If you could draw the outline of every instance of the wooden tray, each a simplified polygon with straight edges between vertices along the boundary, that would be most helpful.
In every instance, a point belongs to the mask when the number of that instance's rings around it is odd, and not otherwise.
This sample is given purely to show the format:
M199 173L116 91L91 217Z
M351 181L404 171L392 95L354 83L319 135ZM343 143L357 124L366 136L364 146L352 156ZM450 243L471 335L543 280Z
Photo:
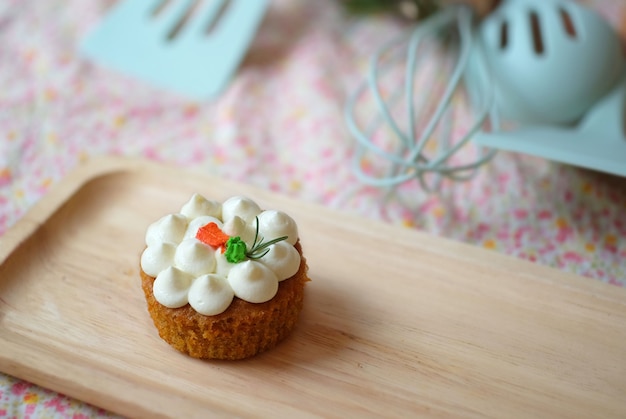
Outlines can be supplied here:
M626 417L626 291L485 250L298 202L244 185L144 162L104 159L82 166L39 202L13 229L0 238L0 370L121 414L139 417L207 417L208 412L246 416L300 416L304 413L328 417L434 416L443 417ZM146 310L137 266L147 225L165 213L174 212L196 191L219 200L238 193L254 197L262 206L285 209L299 222L301 237L313 281L307 285L305 307L295 333L274 350L241 362L203 362L181 355L159 339Z

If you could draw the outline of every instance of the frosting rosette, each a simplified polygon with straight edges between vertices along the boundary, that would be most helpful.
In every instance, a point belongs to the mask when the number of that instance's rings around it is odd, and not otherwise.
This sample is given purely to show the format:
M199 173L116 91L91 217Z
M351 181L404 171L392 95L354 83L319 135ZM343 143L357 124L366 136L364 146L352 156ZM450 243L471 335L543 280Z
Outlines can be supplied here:
M235 297L251 303L261 303L271 300L277 293L279 282L296 274L300 264L300 255L294 246L298 239L297 225L291 217L283 212L272 210L262 210L257 203L247 197L237 196L230 198L222 203L207 199L199 194L194 194L178 213L166 215L149 226L145 238L146 247L141 256L141 268L147 275L154 276L153 295L161 305L171 308L179 308L188 304L198 313L209 316L221 313L227 309Z

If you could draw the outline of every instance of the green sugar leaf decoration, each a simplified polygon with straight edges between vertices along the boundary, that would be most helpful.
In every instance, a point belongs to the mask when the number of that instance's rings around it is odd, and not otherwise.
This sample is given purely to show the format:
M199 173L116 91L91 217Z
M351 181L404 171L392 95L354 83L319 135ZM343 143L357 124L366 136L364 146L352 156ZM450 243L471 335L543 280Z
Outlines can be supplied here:
M230 237L227 242L226 245L225 257L228 262L233 263L238 263L246 259L247 248L246 243L238 236Z

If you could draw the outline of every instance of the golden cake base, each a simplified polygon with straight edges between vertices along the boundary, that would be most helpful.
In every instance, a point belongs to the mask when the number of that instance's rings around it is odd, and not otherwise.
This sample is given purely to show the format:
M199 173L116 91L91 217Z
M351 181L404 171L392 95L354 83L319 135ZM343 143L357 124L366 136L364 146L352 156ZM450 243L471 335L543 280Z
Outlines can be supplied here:
M169 308L160 304L153 296L153 283L155 278L146 274L140 269L143 289L146 298L148 310L159 333L160 337L176 349L195 358L236 360L252 356L272 348L289 335L295 326L303 306L304 286L309 280L307 273L308 269L299 241L295 247L301 255L300 268L294 276L279 283L278 291L275 297L264 303L250 303L235 297L226 311L214 316L206 316L198 313L188 304L179 308Z

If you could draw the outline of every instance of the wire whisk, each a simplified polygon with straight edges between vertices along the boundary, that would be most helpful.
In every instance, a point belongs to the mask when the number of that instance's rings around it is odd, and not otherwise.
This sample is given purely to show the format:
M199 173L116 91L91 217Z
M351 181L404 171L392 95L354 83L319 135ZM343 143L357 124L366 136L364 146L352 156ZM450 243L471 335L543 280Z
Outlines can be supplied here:
M459 181L467 180L474 176L478 168L495 156L496 150L479 148L476 156L469 162L455 162L453 158L461 148L465 146L488 118L492 100L485 100L484 108L476 112L473 124L457 142L453 140L449 110L454 95L459 87L473 47L473 10L464 6L454 6L442 10L418 24L410 36L400 36L385 44L371 56L367 76L349 98L345 110L345 117L349 131L357 141L357 147L352 164L354 173L363 183L378 187L393 187L416 178L424 190L429 192L438 191L444 178ZM434 111L418 134L418 109L415 102L418 98L415 83L419 57L418 50L426 44L426 40L436 36L435 43L440 44L443 39L444 32L455 35L454 42L458 57L439 100L434 106ZM366 93L370 94L374 102L374 115L367 126L361 127L357 121L356 111ZM404 76L399 77L398 85L387 90L382 81L382 77L402 64L405 59ZM366 154L377 158L384 168L383 173L374 174L362 164ZM384 147L376 138L384 128L394 140L395 147ZM401 125L396 108L404 105L406 120Z

